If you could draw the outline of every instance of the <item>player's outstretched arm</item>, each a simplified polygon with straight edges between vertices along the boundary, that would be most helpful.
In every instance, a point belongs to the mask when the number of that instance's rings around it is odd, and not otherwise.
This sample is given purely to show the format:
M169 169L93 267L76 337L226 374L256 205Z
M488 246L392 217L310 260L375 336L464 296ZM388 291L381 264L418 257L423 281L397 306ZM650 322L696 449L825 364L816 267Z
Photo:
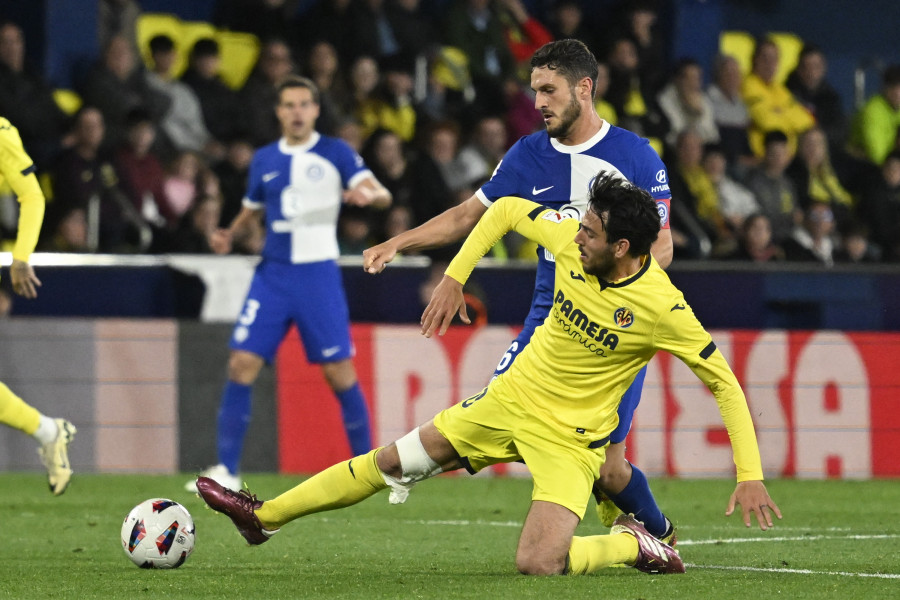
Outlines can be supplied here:
M423 335L430 338L437 328L439 336L443 336L458 310L461 320L466 324L470 324L470 320L467 314L463 291L463 284L457 281L448 275L444 275L441 281L434 289L430 302L424 311L420 321Z
M219 228L212 232L209 239L210 248L217 254L226 254L231 253L233 238L244 229L251 220L257 218L258 214L258 210L243 206L228 228Z
M487 209L477 196L473 195L462 203L445 211L416 228L406 231L382 243L367 249L363 252L364 262L364 269L367 273L376 274L384 270L385 266L400 252L440 247L459 240L470 232Z
M728 506L725 515L729 516L734 512L736 505L740 505L744 524L748 529L751 525L751 513L755 515L760 528L764 531L773 526L772 513L776 515L778 519L782 519L782 513L769 495L763 482L758 480L739 482L729 500Z

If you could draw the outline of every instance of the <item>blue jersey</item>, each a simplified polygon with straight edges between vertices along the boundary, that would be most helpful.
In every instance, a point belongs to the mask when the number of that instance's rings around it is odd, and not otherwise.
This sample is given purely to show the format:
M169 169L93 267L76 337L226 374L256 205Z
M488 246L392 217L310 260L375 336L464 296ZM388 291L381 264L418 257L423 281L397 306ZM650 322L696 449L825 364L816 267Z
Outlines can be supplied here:
M604 170L617 173L637 186L647 190L657 202L663 229L668 227L668 216L670 195L665 165L646 140L625 129L615 127L604 121L600 131L588 141L576 146L563 145L543 131L522 138L510 148L490 179L475 193L486 206L503 196L515 196L531 200L579 220L585 211L592 181L599 171ZM554 284L553 255L540 247L534 296L525 327L531 330L545 319L552 304Z
M259 149L255 154L249 169L248 190L243 202L244 206L255 209L265 209L266 239L262 254L264 259L287 263L306 263L337 259L339 255L336 226L341 206L343 188L349 189L371 174L360 156L342 140L324 136L314 131L309 141L301 145L288 146L283 139Z

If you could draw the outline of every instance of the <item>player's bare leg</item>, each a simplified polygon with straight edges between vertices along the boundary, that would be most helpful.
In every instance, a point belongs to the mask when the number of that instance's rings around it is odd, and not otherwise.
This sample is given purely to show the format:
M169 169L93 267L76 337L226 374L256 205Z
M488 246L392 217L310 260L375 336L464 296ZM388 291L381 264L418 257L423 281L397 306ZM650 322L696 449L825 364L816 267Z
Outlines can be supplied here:
M519 540L516 555L516 566L520 573L530 575L549 575L564 574L567 564L567 557L572 541L575 529L579 522L579 517L568 509L558 504L539 500L532 503Z

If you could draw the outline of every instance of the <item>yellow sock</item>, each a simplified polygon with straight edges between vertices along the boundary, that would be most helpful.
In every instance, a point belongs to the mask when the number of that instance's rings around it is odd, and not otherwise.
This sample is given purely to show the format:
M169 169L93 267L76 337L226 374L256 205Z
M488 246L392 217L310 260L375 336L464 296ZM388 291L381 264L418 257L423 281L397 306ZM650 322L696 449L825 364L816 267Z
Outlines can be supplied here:
M574 537L569 551L569 573L580 575L593 573L603 568L616 564L632 564L636 561L638 553L638 543L634 536L626 533L617 533L617 534L582 537Z
M40 412L26 403L12 392L6 385L0 382L0 422L22 431L29 435L33 435L37 430L40 423Z
M317 474L272 500L267 501L255 512L264 528L274 530L295 519L310 514L346 507L357 503L387 487L375 460L375 456L381 448L377 448L364 455L334 465Z

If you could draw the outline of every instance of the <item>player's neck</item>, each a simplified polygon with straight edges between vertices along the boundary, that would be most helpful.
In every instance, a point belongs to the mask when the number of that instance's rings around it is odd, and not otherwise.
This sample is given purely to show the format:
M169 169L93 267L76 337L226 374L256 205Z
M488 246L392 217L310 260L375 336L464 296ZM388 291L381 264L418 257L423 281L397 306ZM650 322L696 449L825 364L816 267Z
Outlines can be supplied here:
M635 258L629 256L628 258L618 261L608 275L608 277L602 277L610 283L615 283L633 276L640 271L644 264L644 261L648 259L648 255Z
M313 130L302 136L290 136L286 134L283 137L285 145L290 146L301 146L307 144L311 140L313 135Z
M568 146L575 146L586 142L595 136L599 132L603 125L603 119L591 108L583 112L583 118L575 122L567 135L556 138L559 143Z

